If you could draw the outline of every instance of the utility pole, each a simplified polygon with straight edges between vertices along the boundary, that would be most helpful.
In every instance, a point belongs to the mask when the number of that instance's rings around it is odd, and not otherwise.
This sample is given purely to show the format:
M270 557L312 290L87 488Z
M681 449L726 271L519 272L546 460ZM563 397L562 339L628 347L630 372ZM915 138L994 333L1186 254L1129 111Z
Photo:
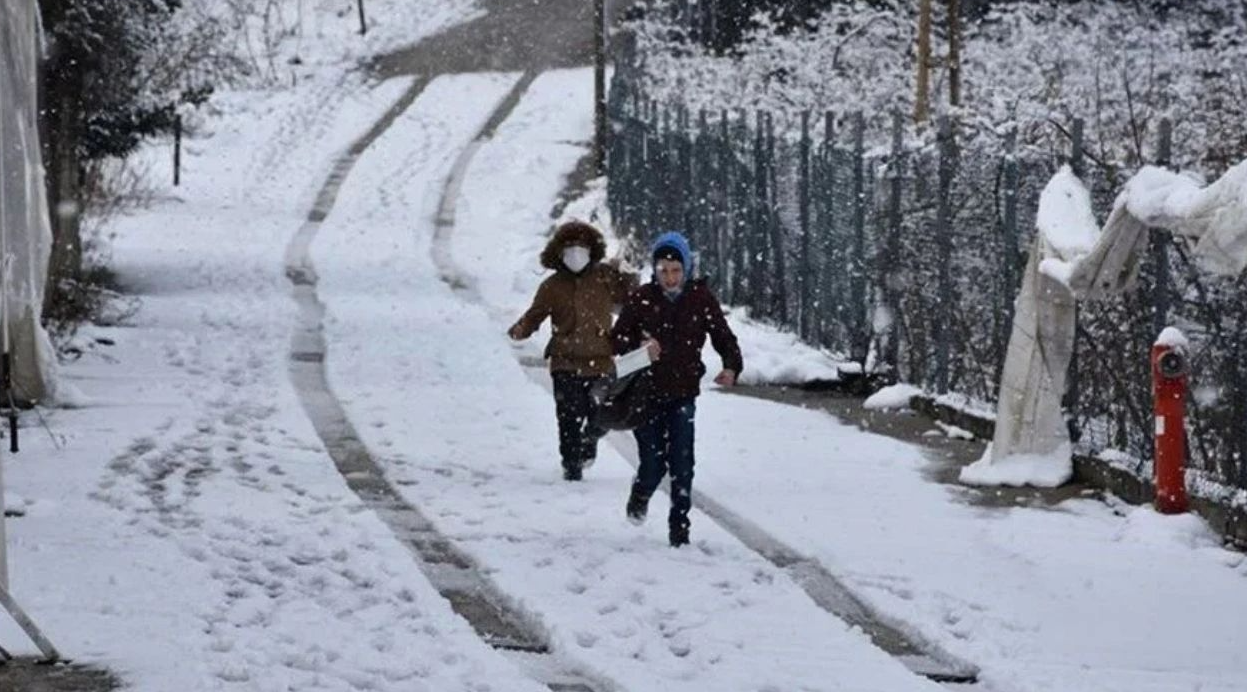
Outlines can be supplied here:
M593 148L594 166L595 175L601 176L606 174L606 165L607 111L605 75L606 63L606 23L605 0L594 0L594 59L595 63L594 80L594 102L595 124Z
M948 63L949 91L949 107L956 108L961 105L961 68L960 61L961 39L960 0L947 0Z
M932 0L920 0L919 10L916 85L916 93L913 116L915 123L920 125L926 122L929 117L930 76L931 56Z

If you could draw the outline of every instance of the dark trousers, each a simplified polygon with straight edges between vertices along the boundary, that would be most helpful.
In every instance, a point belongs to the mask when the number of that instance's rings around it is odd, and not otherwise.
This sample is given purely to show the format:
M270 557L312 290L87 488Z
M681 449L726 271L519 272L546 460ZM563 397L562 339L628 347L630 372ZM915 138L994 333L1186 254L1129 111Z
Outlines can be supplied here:
M553 372L552 376L559 434L559 448L564 468L580 467L588 460L596 457L597 442L606 432L591 423L595 406L591 393L592 387L604 379L599 376L580 376L567 372Z
M694 431L695 399L689 398L661 402L655 405L648 420L634 431L640 459L639 469L633 485L633 491L645 498L650 497L657 488L665 474L671 473L671 507L669 517L669 524L688 526L688 513L691 507L691 491L694 474Z

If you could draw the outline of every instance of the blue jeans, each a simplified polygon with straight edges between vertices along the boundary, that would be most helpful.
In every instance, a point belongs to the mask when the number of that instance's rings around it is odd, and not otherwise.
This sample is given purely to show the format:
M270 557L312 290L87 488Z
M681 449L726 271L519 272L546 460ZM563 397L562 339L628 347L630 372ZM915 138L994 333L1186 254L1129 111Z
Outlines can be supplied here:
M669 524L688 526L687 516L691 506L691 488L694 475L694 430L695 400L690 398L661 402L655 405L648 420L633 432L637 442L640 464L632 491L646 498L650 497L657 488L665 474L671 473L671 507L669 517Z

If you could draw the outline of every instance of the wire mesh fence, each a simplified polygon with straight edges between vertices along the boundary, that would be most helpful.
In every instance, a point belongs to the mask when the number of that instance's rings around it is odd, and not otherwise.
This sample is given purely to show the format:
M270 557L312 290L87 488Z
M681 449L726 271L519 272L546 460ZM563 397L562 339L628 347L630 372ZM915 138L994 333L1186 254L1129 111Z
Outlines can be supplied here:
M973 128L946 118L924 132L913 129L899 114L809 113L790 115L735 109L691 113L679 104L657 104L617 74L612 93L608 199L616 226L641 241L664 229L685 230L697 251L700 269L724 300L879 373L885 373L937 393L953 392L991 403L995 399L1011 325L1013 306L1033 237L1039 193L1061 164L1070 164L1091 189L1096 211L1107 211L1128 171L1084 157L1080 122L1015 125L1000 131ZM1215 278L1195 268L1182 241L1157 231L1134 293L1081 306L1066 409L1072 434L1084 451L1119 450L1140 475L1149 476L1152 438L1149 348L1163 326L1176 325L1193 337L1193 400L1190 412L1192 459L1201 476L1223 486L1247 487L1247 292L1243 278ZM1162 127L1154 162L1168 165L1168 128Z

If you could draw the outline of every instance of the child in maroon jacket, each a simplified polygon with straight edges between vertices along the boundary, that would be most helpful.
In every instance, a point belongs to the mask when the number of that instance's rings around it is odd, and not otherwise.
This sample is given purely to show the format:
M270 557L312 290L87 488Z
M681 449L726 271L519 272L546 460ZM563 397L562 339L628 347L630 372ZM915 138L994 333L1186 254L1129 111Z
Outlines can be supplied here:
M651 358L652 398L645 422L634 431L641 462L625 509L629 521L643 523L650 498L665 474L671 473L671 507L668 520L670 544L675 548L688 543L692 480L694 473L694 431L695 399L700 392L700 381L706 370L700 355L707 336L724 363L714 381L722 386L733 386L744 364L737 340L724 318L722 308L704 280L691 280L693 257L687 240L680 233L672 232L661 234L652 247L655 279L632 292L611 332L616 353L624 353L645 345Z

